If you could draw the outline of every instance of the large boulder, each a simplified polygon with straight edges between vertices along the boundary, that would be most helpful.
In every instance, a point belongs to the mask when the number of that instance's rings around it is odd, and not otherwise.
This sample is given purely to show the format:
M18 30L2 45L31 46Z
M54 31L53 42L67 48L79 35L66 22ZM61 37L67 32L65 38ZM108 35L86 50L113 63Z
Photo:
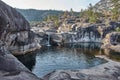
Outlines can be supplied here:
M118 52L120 52L120 32L114 32L107 34L103 41L103 43L102 48L106 48L114 50Z
M5 2L0 1L0 40L3 42L7 49L8 50L12 53L15 54L24 54L30 51L33 51L40 48L40 46L34 38L34 34L31 30L30 32L30 26L26 19L18 12L13 8L4 3Z
M0 80L42 80L40 79L35 75L31 72L21 63L11 54L7 54L3 52L0 50Z

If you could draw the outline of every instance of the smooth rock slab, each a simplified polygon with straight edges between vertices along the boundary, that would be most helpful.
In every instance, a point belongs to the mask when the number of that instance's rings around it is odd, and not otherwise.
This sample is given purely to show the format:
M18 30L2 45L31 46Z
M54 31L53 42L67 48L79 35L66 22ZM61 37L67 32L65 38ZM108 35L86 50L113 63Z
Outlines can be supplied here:
M23 71L20 72L12 74L14 73L11 72L6 72L6 75L5 72L3 76L0 76L0 80L42 80L38 78L33 74L29 72Z
M40 79L30 71L21 63L17 60L18 59L13 56L14 55L8 54L4 54L4 55L0 55L0 80L42 80ZM0 53L1 54L1 51Z
M118 62L113 61L103 56L97 56L105 59L108 61L108 62L104 64L93 67L88 69L84 69L70 70L59 70L52 72L52 73L45 76L44 77L45 80L120 80L120 63Z

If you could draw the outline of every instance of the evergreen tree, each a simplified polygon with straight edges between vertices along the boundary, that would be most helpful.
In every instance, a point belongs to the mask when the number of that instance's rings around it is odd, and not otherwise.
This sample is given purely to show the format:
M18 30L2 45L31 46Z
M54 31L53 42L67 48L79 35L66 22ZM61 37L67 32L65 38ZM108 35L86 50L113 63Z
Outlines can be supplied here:
M84 16L83 11L83 9L81 9L79 17L80 15L80 17Z
M74 12L72 8L71 7L70 12L71 16L75 15L74 14Z
M116 29L117 32L120 32L120 28L118 26Z
M97 21L97 14L93 11L93 7L92 4L89 4L89 7L87 13L89 20L90 23L96 23Z
M67 18L69 14L68 15L68 11L65 11L63 15L65 19L66 18Z
M48 22L53 21L56 27L60 26L59 25L59 17L55 15L48 15L46 19L44 20Z
M114 21L118 21L118 19L120 15L120 4L119 0L112 0L113 5L113 9L111 10L112 12L112 20Z

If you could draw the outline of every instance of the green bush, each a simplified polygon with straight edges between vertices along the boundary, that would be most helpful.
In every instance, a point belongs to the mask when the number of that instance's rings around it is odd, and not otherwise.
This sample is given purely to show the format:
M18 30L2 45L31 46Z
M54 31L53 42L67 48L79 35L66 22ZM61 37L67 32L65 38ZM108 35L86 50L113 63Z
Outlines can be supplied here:
M118 26L116 29L117 32L120 32L120 28Z

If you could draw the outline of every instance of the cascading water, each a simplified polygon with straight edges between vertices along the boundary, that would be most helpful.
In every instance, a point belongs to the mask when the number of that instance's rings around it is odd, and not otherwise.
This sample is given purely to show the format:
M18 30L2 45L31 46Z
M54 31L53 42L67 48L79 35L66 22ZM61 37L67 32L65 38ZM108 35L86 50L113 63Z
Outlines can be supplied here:
M51 46L50 43L50 35L48 33L48 39L47 46Z

